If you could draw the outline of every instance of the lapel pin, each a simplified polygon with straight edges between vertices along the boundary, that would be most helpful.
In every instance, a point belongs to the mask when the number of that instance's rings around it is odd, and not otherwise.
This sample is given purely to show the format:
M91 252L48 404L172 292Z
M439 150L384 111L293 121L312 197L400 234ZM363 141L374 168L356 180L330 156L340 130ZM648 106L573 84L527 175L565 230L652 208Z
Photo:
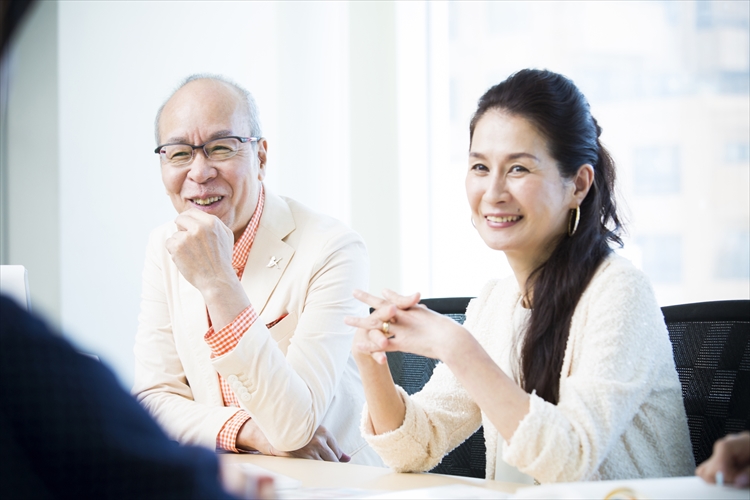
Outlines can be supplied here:
M269 261L266 267L269 268L270 268L274 267L279 268L278 264L282 258L277 259L275 256L272 256Z

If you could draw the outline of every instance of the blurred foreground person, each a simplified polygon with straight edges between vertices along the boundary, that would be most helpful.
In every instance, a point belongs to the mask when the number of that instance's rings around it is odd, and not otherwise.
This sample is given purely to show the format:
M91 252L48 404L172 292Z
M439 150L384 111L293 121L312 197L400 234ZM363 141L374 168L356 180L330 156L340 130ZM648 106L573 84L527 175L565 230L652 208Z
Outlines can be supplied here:
M696 474L709 483L724 484L731 484L739 488L750 488L750 431L744 431L737 434L730 434L716 441L711 457L696 468Z
M68 342L54 333L39 319L23 311L10 299L0 295L0 464L0 490L6 498L233 498L220 484L218 460L213 452L197 447L184 447L170 440L133 398L121 388L113 373L96 360L76 352ZM224 473L234 493L247 498L255 497L257 482L252 478L244 478L235 468ZM267 482L261 481L261 486L267 490Z

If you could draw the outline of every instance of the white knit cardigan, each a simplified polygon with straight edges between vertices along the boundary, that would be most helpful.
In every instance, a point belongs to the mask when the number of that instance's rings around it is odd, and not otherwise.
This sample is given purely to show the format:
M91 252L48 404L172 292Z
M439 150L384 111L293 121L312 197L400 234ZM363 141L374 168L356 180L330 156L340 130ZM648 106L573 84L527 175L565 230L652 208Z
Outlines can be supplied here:
M432 469L452 450L483 425L487 455L486 478L495 479L496 460L503 460L541 483L692 475L695 467L678 377L675 368L670 340L652 289L645 275L613 252L598 269L575 309L563 361L559 390L559 403L554 405L531 393L529 412L521 421L510 442L500 447L502 437L445 364L439 364L423 390L410 397L398 387L406 408L405 421L399 429L375 436L366 405L362 416L361 429L368 442L390 467L398 471L423 471ZM511 367L513 340L524 325L514 327L513 318L529 314L520 309L520 291L512 275L506 279L489 282L468 307L465 326L506 374L513 377L518 367Z

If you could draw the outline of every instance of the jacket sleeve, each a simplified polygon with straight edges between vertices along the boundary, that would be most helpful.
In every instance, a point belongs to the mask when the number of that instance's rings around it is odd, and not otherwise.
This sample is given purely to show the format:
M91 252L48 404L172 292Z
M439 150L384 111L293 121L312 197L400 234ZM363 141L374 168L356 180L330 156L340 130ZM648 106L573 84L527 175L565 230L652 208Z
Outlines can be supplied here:
M368 281L368 259L364 244L357 234L348 230L337 231L319 249L304 290L304 305L285 356L262 321L258 321L247 331L233 351L214 360L213 365L235 388L242 406L252 416L271 444L279 450L287 451L299 449L308 443L325 416L341 381L349 359L354 329L344 324L343 317L367 314L365 307L353 298L352 292L355 288L366 289Z
M361 431L370 445L381 457L388 466L399 472L419 472L431 470L441 462L444 456L470 437L481 426L481 413L479 408L457 379L444 363L440 363L435 367L432 377L421 391L410 396L398 385L397 389L406 406L406 411L403 424L399 428L387 433L375 435L366 404L362 414ZM466 328L471 332L471 317L467 314Z
M664 375L670 369L674 372L673 358L666 328L654 295L646 276L631 266L613 266L594 278L580 300L572 321L568 350L572 353L563 366L559 403L555 406L532 393L529 412L521 422L503 453L503 460L542 482L569 482L592 479L609 450L652 397L668 385L671 378Z
M163 263L163 239L160 231L156 230L150 235L142 278L141 308L134 350L136 360L133 393L140 402L161 425L172 438L184 444L193 444L215 449L217 436L223 426L239 409L221 406L219 402L212 406L195 401L178 354L172 329L171 313L166 296ZM205 356L211 356L206 346Z

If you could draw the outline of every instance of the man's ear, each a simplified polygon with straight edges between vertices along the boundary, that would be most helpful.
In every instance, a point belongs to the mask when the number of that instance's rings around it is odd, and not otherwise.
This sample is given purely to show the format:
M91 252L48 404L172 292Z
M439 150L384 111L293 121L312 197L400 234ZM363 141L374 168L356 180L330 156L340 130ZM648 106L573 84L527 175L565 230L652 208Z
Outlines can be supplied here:
M258 180L262 181L264 179L266 172L267 155L268 145L266 138L260 138L257 143L258 151L257 155L258 155L259 166L258 175Z
M580 206L588 193L593 183L595 174L593 167L589 164L583 164L578 170L573 179L574 188L573 197L574 203L571 208L574 209L579 206Z

